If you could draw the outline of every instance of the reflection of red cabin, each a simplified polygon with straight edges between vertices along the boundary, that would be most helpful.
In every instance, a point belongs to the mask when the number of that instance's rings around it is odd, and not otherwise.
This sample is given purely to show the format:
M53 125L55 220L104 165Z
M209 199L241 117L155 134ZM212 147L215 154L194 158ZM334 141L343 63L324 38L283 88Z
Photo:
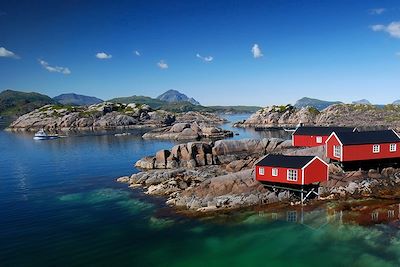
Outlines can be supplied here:
M326 148L327 157L334 161L345 162L356 162L372 160L379 160L392 159L400 160L400 136L393 130L387 130L383 131L350 132L333 132L326 142L327 147Z
M324 145L329 136L334 132L352 132L357 130L355 128L341 127L299 127L293 132L292 139L292 145L299 147L311 147Z
M328 179L328 164L326 163L318 157L314 156L291 156L271 154L267 155L256 163L256 180L263 182L278 183L284 184L305 185L329 180Z

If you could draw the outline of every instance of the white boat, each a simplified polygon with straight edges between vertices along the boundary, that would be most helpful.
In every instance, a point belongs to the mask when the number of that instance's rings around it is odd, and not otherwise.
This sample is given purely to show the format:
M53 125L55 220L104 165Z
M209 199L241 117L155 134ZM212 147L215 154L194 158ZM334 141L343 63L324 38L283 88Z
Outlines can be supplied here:
M300 124L299 122L295 128L283 128L285 132L287 132L294 133L298 128L303 126L303 124L301 121Z
M117 133L113 135L117 137L122 136L127 136L132 134L128 132L123 132L125 133Z
M59 135L55 134L51 135L46 133L44 130L45 129L42 129L40 130L36 133L35 134L33 138L35 140L47 140L58 139L59 137Z

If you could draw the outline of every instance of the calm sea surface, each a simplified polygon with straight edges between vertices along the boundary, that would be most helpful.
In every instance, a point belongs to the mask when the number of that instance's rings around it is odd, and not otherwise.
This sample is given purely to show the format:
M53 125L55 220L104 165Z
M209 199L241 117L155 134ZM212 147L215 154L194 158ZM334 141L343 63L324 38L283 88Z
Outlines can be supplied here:
M130 136L117 137L106 132L98 135L84 136L75 135L57 140L40 142L32 140L32 135L0 132L0 266L219 266L400 266L399 204L395 203L356 204L352 207L326 206L315 208L305 208L256 210L228 213L213 217L197 219L179 216L170 208L165 206L162 198L148 197L139 190L130 190L126 186L115 182L115 178L135 172L133 163L141 157L155 153L159 149L170 148L175 142L163 141L145 141L140 138L140 132ZM260 133L249 130L233 129L240 134L234 139L243 138L277 137L284 135L276 132ZM241 120L246 116L235 115L228 117L234 121Z

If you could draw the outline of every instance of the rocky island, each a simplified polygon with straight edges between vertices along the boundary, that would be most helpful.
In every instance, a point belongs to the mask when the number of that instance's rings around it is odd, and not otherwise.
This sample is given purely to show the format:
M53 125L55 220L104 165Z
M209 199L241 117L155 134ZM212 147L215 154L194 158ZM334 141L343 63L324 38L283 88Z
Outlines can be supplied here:
M88 130L106 129L127 128L158 128L144 137L147 138L176 139L194 140L206 137L223 138L232 135L232 132L225 131L215 126L226 121L215 114L206 112L191 112L175 113L162 110L156 110L145 104L139 104L133 103L127 104L104 102L88 106L52 105L46 105L21 116L11 123L7 130L16 131L36 131L42 128L46 130L53 131Z
M392 127L398 129L400 128L400 106L391 104L382 107L365 104L335 104L329 106L321 111L311 106L297 108L291 105L281 106L270 106L259 110L248 119L235 124L236 127L292 127L301 122L307 125L329 126L370 127L372 126L385 128Z

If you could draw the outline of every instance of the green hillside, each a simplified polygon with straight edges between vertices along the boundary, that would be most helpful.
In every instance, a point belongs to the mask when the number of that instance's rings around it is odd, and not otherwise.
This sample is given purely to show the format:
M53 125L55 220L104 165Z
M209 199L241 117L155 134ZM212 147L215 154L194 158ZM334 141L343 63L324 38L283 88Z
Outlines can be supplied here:
M0 115L7 116L19 116L34 110L35 109L43 106L47 104L53 104L57 102L48 96L33 92L29 93L10 90L6 90L0 93Z

